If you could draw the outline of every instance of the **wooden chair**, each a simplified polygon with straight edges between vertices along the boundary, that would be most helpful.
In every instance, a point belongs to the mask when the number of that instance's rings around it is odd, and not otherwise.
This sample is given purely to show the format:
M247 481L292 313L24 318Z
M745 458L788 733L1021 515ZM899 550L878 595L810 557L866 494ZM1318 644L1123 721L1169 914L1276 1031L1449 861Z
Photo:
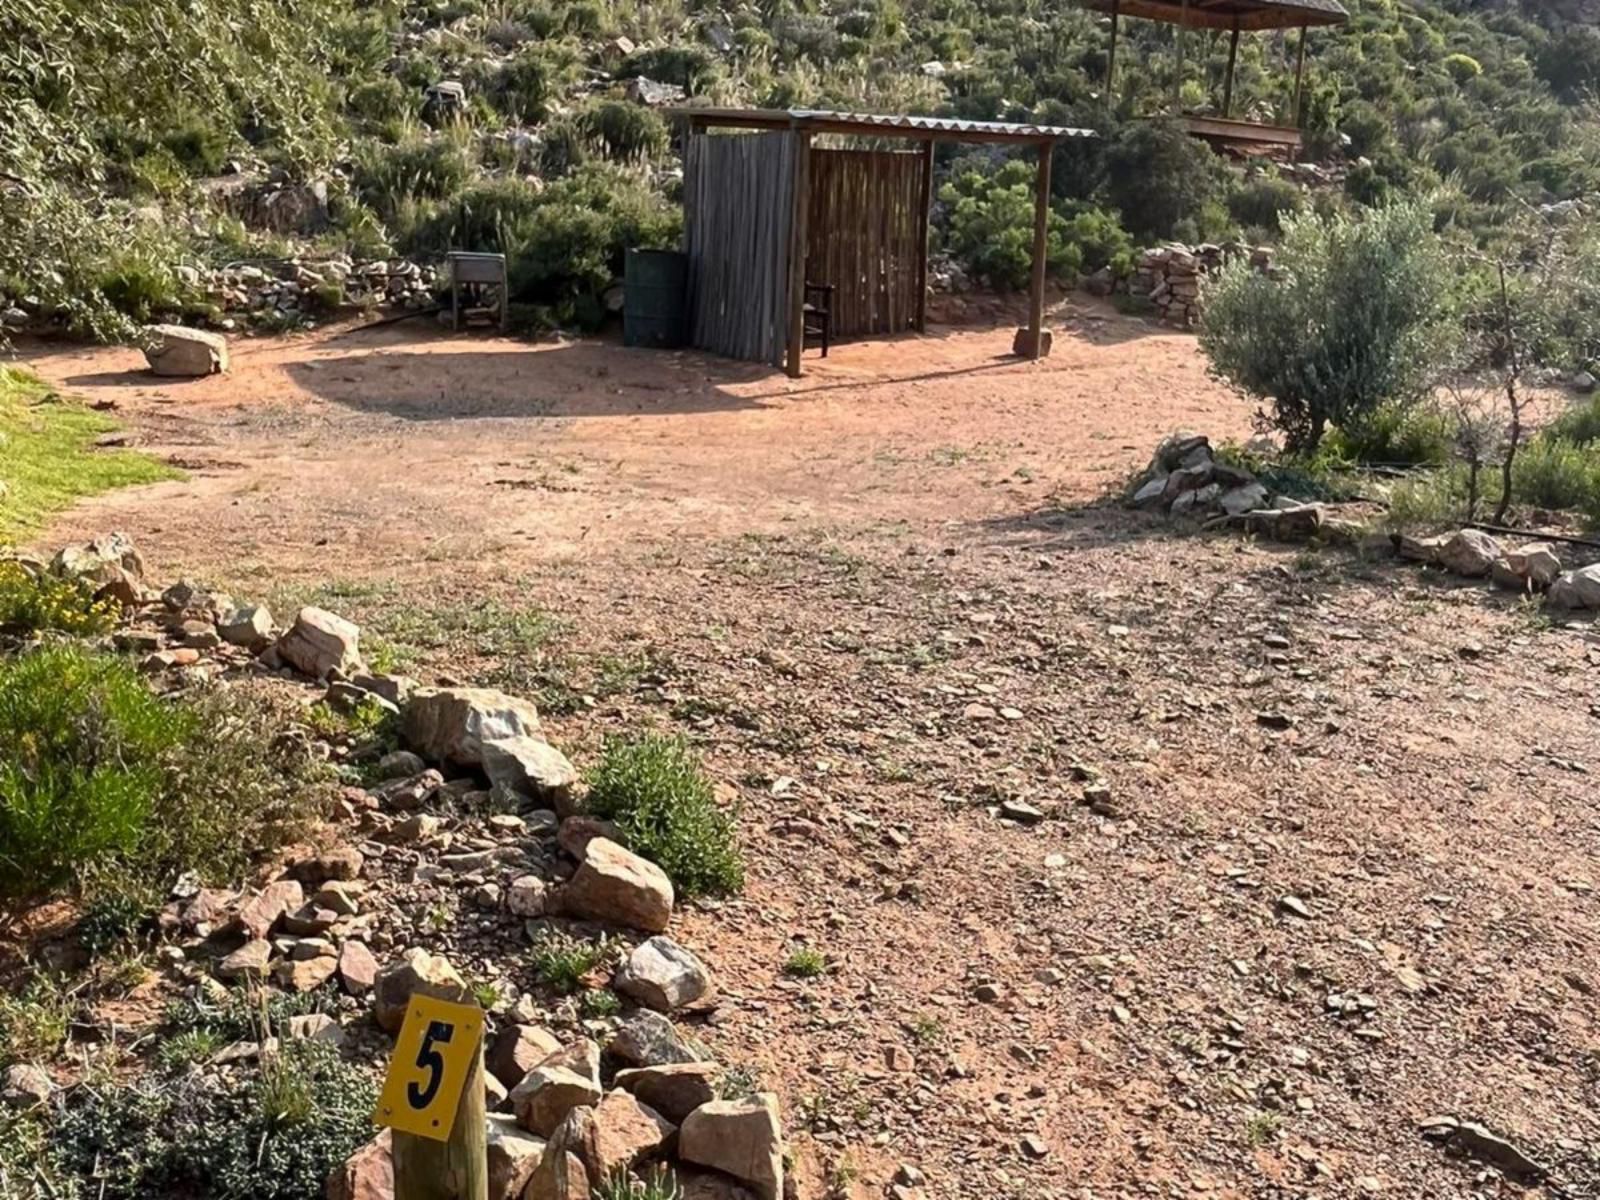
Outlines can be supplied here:
M827 357L831 340L831 306L835 285L807 282L804 286L805 300L803 307L803 330L805 344L811 344L815 341L820 341L821 357Z

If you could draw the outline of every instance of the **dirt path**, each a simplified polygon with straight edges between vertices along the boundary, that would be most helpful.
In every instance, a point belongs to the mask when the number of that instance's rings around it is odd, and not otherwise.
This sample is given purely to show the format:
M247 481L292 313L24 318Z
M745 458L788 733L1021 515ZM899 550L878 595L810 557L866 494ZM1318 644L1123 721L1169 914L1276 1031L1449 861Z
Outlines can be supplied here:
M1481 588L1444 586L1410 569L1180 535L1150 520L1090 504L1176 426L1244 437L1247 410L1207 381L1191 339L1104 315L1079 321L1044 364L1007 362L1002 329L842 349L797 383L690 355L642 354L599 343L537 348L389 332L244 345L230 378L155 389L120 351L40 356L34 366L72 391L113 399L147 446L196 464L190 481L105 497L66 516L48 540L126 528L167 576L183 570L248 594L317 592L411 655L417 672L480 676L550 688L553 733L581 762L606 733L651 724L688 733L742 805L752 876L743 899L687 914L682 936L714 965L728 999L704 1038L731 1061L754 1061L783 1095L807 1195L884 1196L902 1163L923 1173L900 1197L1459 1196L1519 1190L1421 1137L1419 1123L1439 1113L1484 1122L1552 1169L1551 1195L1600 1196L1600 808L1594 803L1600 643ZM539 609L559 632L536 646L512 647L461 614ZM824 952L831 971L811 982L785 978L784 960L801 943ZM1039 824L1002 820L1005 801L1034 805Z

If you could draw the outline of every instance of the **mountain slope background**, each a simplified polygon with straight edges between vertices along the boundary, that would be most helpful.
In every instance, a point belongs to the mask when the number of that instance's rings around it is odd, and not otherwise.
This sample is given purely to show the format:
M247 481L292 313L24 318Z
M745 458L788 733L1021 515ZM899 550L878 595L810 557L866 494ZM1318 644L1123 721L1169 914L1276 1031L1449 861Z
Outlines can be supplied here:
M1309 159L1334 165L1333 184L1307 190L1268 167L1228 170L1200 145L1135 118L1164 112L1175 92L1190 112L1219 109L1227 37L1187 30L1181 59L1172 26L1125 21L1114 104L1102 93L1109 21L1065 2L948 0L722 6L628 0L379 0L205 0L0 0L0 292L98 337L125 336L129 319L208 311L174 266L325 251L433 255L452 245L509 252L517 294L535 320L592 321L627 244L671 244L678 225L673 132L657 111L629 98L628 80L643 78L682 89L689 101L770 106L805 105L1093 125L1105 138L1058 157L1053 248L1062 272L1125 265L1133 245L1163 237L1270 239L1282 211L1373 204L1407 191L1433 195L1440 225L1479 245L1494 245L1529 208L1586 196L1600 183L1600 31L1584 23L1593 0L1526 6L1349 0L1350 24L1310 34L1304 107ZM1019 219L1020 175L998 154L942 150L938 236L955 258L998 287L1015 281L996 232ZM1261 120L1290 121L1297 32L1242 37L1234 110ZM303 228L264 230L219 200L215 179L315 184L314 219ZM429 108L427 88L446 79L463 84L465 108L450 115Z

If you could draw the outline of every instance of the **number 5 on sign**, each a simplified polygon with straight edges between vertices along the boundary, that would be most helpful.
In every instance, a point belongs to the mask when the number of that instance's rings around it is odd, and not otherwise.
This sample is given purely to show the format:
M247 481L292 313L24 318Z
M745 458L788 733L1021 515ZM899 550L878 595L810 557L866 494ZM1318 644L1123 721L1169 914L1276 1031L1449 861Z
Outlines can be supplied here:
M446 1141L450 1137L462 1088L469 1074L483 1031L483 1012L475 1006L414 994L411 998L382 1089L375 1118L377 1124L428 1139Z

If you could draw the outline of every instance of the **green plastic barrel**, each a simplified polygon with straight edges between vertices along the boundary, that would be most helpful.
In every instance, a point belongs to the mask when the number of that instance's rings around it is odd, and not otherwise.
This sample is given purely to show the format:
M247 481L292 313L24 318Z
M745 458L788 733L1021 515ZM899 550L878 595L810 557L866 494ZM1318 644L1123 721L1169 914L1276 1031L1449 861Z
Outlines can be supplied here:
M624 283L624 341L626 345L661 348L677 348L686 344L688 317L686 305L687 256L680 252L659 250L631 249L626 253Z

